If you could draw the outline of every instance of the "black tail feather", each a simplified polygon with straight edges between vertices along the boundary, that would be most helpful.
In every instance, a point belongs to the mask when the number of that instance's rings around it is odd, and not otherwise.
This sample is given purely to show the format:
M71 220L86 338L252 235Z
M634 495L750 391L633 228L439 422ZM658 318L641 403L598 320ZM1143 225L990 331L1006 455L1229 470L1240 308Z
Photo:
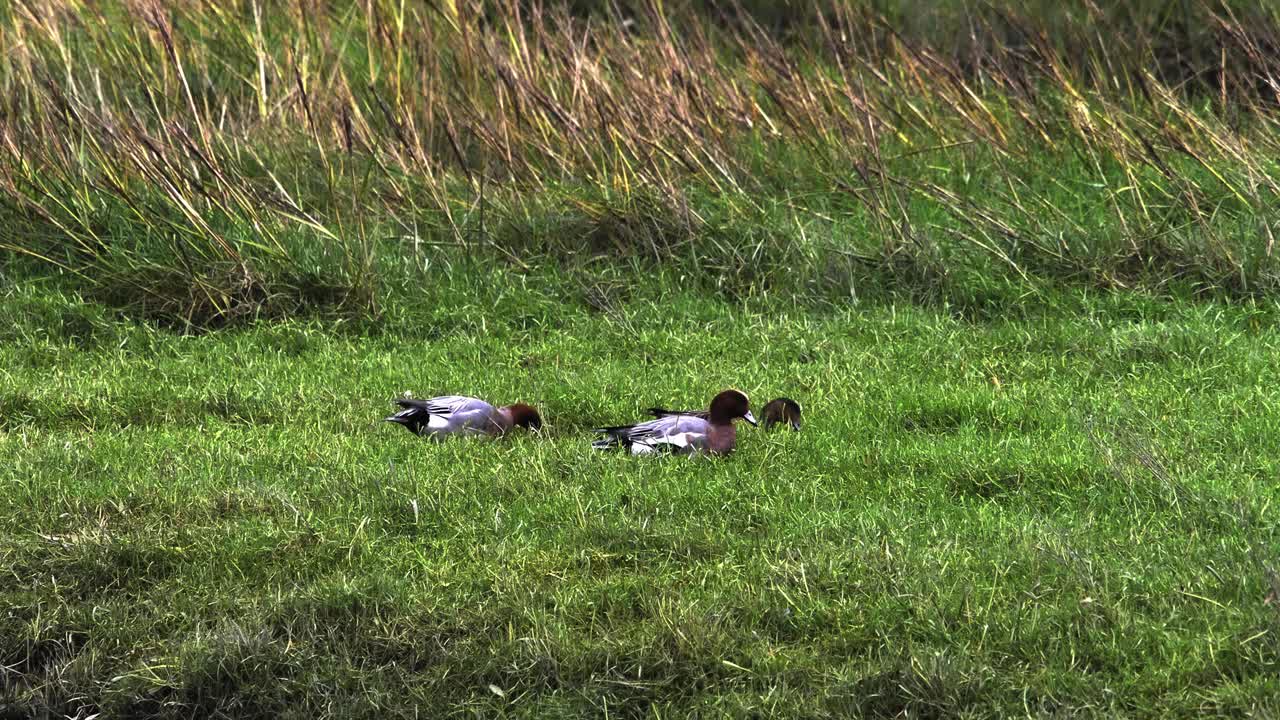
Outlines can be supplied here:
M599 433L605 436L592 442L592 447L596 449L607 449L615 447L627 447L630 443L630 439L629 434L633 427L632 425L625 425L623 426L612 426L596 428L593 431Z
M426 408L426 403L423 401L407 399L398 399L394 401L403 409L391 416L386 417L383 421L400 424L415 435L420 435L422 428L426 426L429 421L430 415Z

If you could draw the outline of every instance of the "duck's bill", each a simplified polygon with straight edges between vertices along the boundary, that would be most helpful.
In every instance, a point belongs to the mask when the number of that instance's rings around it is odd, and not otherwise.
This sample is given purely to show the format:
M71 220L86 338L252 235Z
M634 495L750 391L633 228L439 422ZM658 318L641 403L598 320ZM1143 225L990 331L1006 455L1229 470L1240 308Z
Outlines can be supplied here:
M753 426L758 426L758 423L753 415L750 411L747 411L742 418Z

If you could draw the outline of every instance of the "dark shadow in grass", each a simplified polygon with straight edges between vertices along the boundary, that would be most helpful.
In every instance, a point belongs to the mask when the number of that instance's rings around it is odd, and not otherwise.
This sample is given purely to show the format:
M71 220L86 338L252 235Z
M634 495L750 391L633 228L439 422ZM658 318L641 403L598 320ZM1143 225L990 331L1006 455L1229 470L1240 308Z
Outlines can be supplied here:
M26 425L45 425L48 408L42 405L28 393L21 391L12 391L0 395L0 429L8 430Z
M899 417L899 423L902 429L909 432L940 434L951 434L957 432L965 422L973 416L968 408L952 405L933 405L903 412Z
M924 658L915 661L904 655L879 672L870 673L841 692L827 699L829 712L841 717L938 719L962 717L988 693L981 675L944 656Z
M34 718L64 717L69 718L90 718L103 717L100 706L87 700L84 694L78 693L70 695L59 686L50 684L40 688L38 696L24 701L0 698L0 720L30 720Z
M421 672L448 659L454 646L468 637L481 634L496 621L487 614L493 607L482 608L476 613L450 609L434 610L422 607L403 592L404 580L380 575L367 577L322 579L267 612L266 623L276 637L306 637L321 652L333 654L353 653L369 664L394 666L410 672Z
M595 636L584 645L552 644L544 656L532 660L532 669L527 672L512 668L509 662L478 677L480 688L489 683L511 690L541 694L564 688L580 688L602 700L607 697L610 707L627 707L622 716L633 716L658 700L680 700L698 697L740 674L722 662L737 644L733 638L734 632L708 614L677 608L666 616L669 626L656 628L654 623L610 625L607 637Z
M1018 492L1026 478L1021 471L1003 472L999 469L965 468L947 478L947 483L950 493L957 498L987 500L999 500L1010 494Z
M121 717L220 717L261 718L278 717L311 691L308 685L297 682L296 677L314 663L305 646L294 647L289 638L277 637L267 629L227 620L212 630L187 641L179 652L176 667L163 678L168 681L157 685L154 680L131 675L120 678L119 705L111 708L111 715Z
M253 269L248 264L214 263L192 269L175 260L165 258L156 262L123 271L98 272L99 268L90 268L95 281L80 290L87 296L125 316L149 323L161 328L186 334L198 334L221 328L246 325L255 321L308 317L375 317L374 288L343 277L337 269L322 272L304 270L276 265L264 270Z
M906 432L944 435L953 434L970 425L981 431L992 432L1013 432L1025 435L1039 428L1041 421L1025 409L1003 401L995 401L980 397L921 400L915 407L908 407L898 413L898 424Z
M153 428L205 422L211 419L233 424L270 425L286 412L285 408L257 398L242 395L234 391L214 393L195 399L147 394L108 400L88 396L80 397L59 396L51 399L38 398L25 391L19 390L0 394L0 430L11 430L22 427L34 427L51 430L86 428L96 429L131 427Z
M642 532L638 526L627 523L609 523L604 525L594 524L579 532L573 545L584 550L590 549L597 552L580 554L580 563L591 568L613 569L641 567L658 562L695 563L718 555L716 544L707 531L691 529L685 532L660 533L656 531Z
M109 595L120 594L143 596L156 585L179 572L187 559L178 549L126 538L87 538L50 536L15 560L12 565L14 572L33 588L52 588L55 584L62 600L95 601Z
M86 302L74 295L36 284L36 288L9 294L1 299L5 312L10 315L10 321L0 324L0 342L30 343L33 338L43 337L56 342L64 342L79 350L84 350L112 345L119 341L119 319L101 305Z
M1086 460L1064 459L1054 461L997 457L980 464L954 464L931 468L953 499L959 502L993 502L1050 511L1065 505L1074 507L1090 501L1095 502L1112 492L1112 478L1104 469Z
M82 626L65 621L49 626L40 616L41 610L34 593L28 595L32 602L12 605L6 618L0 621L0 662L11 677L12 687L37 687L46 683L49 675L64 666L80 652L89 641L90 633Z

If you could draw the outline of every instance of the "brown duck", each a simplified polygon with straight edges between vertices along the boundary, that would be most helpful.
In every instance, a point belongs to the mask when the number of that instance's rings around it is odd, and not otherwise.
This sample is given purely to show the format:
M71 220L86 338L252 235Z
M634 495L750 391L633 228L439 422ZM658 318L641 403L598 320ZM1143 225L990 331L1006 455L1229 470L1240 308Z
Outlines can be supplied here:
M606 435L593 443L593 448L602 449L624 446L632 455L649 454L661 451L682 452L704 452L714 455L726 455L734 450L736 443L736 430L733 421L740 418L755 426L756 420L750 411L748 397L739 390L729 389L719 393L712 399L708 410L689 413L666 413L646 422L629 425L598 428L597 432Z
M765 429L769 429L778 424L785 422L794 430L798 431L802 424L802 410L800 404L794 400L786 397L779 397L766 404L762 411L761 423ZM709 412L704 410L688 411L677 411L656 407L650 408L645 412L657 418L676 416L692 416L706 419Z

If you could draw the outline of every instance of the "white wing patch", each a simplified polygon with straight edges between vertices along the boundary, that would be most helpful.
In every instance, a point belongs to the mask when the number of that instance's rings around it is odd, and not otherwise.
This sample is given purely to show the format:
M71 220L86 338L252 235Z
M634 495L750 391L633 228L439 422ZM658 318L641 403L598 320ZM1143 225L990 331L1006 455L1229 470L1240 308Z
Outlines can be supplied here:
M646 455L655 453L661 450L673 452L688 452L698 447L703 436L697 433L685 432L659 437L633 441L631 451L633 455Z
M420 432L435 436L451 435L456 433L469 434L479 434L484 432L493 421L489 417L494 408L487 402L468 396L453 395L434 397L422 401L422 405L402 411L394 417L404 416L421 418L425 415L425 421Z
M610 437L593 443L593 448L602 449L622 445L633 455L647 455L664 452L681 454L704 448L707 442L707 431L709 426L706 420L693 415L669 415L633 425L604 430Z
M696 439L695 433L685 432L684 433L672 434L659 439L658 442L672 445L683 448L691 447L694 443Z

